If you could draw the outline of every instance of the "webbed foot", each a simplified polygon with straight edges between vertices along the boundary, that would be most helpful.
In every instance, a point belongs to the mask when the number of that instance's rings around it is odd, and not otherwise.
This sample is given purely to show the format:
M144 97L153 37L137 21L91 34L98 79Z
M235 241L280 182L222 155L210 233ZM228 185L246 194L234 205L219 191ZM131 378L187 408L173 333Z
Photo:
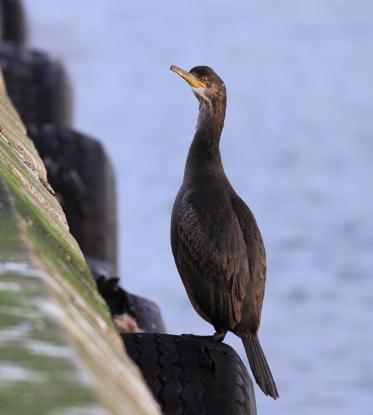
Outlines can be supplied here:
M182 334L182 336L186 336L193 337L197 339L201 339L213 341L222 343L225 337L226 333L227 332L222 332L220 333L216 333L213 335L202 335L186 334Z

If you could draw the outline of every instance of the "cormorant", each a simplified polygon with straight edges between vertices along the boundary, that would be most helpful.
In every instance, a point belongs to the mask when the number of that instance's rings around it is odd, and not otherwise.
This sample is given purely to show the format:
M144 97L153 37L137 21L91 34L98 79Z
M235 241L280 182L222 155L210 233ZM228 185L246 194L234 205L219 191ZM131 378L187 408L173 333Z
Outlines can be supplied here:
M199 315L214 326L216 332L212 339L222 342L228 330L242 339L251 369L256 381L264 393L271 396L275 399L279 397L276 386L257 336L260 321L266 278L266 256L262 237L252 212L234 190L224 171L219 148L219 142L224 123L226 107L226 90L223 81L209 66L196 66L188 72L176 66L171 66L171 70L187 81L199 102L199 115L196 131L187 158L182 185L178 193L173 207L171 225L171 244L176 265L190 300Z

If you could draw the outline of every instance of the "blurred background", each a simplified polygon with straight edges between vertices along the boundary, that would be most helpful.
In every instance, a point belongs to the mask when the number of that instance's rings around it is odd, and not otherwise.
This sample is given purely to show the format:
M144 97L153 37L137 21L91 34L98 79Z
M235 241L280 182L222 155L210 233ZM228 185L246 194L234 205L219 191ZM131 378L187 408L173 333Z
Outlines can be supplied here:
M197 115L197 102L186 84L168 69L172 63L187 69L197 65L210 65L222 77L228 89L228 111L221 146L225 169L236 190L253 210L263 234L268 254L268 277L260 334L261 342L277 382L281 398L274 402L256 389L258 414L370 414L373 401L373 254L373 2L369 0L316 0L309 2L296 0L204 1L123 2L118 0L93 1L24 0L29 21L30 43L64 61L74 87L75 127L103 141L116 169L119 198L120 239L120 274L123 287L158 302L170 333L211 334L213 329L196 314L189 302L176 270L170 248L169 231L172 204L181 182L188 148L194 133ZM246 361L241 343L232 334L227 339Z

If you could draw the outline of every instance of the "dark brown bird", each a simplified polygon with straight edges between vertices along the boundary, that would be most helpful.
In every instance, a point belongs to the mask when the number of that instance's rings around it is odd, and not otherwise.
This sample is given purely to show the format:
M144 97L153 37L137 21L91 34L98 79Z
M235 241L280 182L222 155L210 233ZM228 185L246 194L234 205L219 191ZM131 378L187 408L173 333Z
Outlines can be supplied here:
M234 190L224 171L219 148L219 142L224 123L226 107L226 91L224 83L212 69L206 66L195 67L188 72L172 65L171 70L188 82L199 102L199 114L196 132L188 154L182 185L177 195L173 208L171 226L171 245L177 268L192 304L199 315L214 326L216 332L212 339L222 341L229 330L242 339L253 375L263 392L275 399L279 397L275 383L263 352L257 335L260 322L266 276L266 258L264 244L255 219L251 211Z

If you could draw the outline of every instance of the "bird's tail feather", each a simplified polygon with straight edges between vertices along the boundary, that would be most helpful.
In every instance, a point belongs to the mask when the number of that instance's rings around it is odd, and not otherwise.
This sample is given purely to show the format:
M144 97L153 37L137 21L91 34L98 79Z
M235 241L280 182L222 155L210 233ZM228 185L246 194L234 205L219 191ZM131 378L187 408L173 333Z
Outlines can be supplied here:
M276 400L279 396L276 385L271 372L261 347L257 335L253 335L246 339L242 339L245 349L246 353L252 372L257 383L261 389L266 395L269 395Z

